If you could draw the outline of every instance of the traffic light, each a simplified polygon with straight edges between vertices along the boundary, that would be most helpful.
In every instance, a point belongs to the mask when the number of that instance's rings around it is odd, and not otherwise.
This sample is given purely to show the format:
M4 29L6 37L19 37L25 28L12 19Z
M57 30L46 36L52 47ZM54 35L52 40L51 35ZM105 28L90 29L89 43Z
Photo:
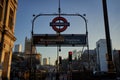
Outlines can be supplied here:
M59 64L62 64L62 58L63 57L59 56Z
M70 51L69 53L68 51L68 55L69 59L68 57L69 62L72 62L72 51Z

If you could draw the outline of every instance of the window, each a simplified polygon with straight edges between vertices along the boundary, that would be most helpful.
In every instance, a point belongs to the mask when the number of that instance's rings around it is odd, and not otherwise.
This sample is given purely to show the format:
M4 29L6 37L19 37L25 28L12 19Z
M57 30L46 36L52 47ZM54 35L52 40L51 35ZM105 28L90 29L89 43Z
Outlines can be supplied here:
M3 7L4 0L0 0L0 22L2 19Z
M14 17L14 13L12 9L10 7L9 19L9 25L10 29L13 29L13 25Z

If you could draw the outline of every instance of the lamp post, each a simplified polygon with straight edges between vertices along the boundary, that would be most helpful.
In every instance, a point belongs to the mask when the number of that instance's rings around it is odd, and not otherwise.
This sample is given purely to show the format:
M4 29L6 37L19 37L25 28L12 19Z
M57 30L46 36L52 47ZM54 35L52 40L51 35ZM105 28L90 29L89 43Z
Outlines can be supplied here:
M107 47L108 61L108 70L109 72L113 71L114 66L113 65L112 59L112 55L111 42L110 37L109 24L108 18L107 5L106 0L102 0L103 6L103 11L104 17L105 31L106 39Z

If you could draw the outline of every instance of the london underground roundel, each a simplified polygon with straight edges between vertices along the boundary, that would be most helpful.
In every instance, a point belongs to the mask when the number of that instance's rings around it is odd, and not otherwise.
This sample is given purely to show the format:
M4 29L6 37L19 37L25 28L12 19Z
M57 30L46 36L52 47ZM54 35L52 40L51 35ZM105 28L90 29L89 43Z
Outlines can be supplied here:
M66 27L70 25L69 24L65 18L63 17L56 17L52 20L51 25L54 31L55 30L57 32L62 32L66 30L68 28Z

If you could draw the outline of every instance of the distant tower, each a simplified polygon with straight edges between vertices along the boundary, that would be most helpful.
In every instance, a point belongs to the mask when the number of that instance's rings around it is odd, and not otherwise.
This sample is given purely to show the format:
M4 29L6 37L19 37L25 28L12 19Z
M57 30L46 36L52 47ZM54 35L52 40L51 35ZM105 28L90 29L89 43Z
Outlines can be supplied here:
M30 54L31 52L31 39L28 39L26 36L25 41L25 49L24 47L25 51L24 49L25 54ZM32 54L35 54L36 52L36 47L33 46L32 50Z
M48 59L47 58L43 58L43 65L48 65Z
M15 44L14 52L22 52L22 45L21 44L17 44L16 46Z

